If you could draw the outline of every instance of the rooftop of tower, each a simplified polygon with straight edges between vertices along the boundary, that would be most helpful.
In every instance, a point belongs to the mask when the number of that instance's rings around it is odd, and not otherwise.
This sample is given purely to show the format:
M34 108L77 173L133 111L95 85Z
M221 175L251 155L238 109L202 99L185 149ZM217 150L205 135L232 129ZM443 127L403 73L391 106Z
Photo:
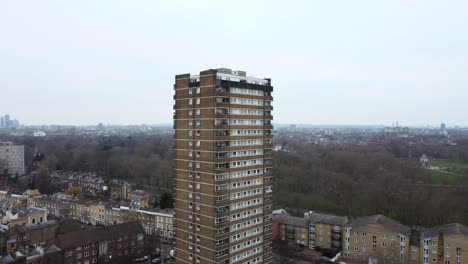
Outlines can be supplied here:
M269 78L260 78L249 76L248 77L246 71L227 69L229 68L218 68L216 69L212 69L204 71L202 71L202 73L209 72L216 72L218 76L222 79L226 80L237 81L237 82L242 80L251 83L259 84L264 85L268 84L269 80ZM196 79L200 77L200 74L191 74L190 77L192 79Z

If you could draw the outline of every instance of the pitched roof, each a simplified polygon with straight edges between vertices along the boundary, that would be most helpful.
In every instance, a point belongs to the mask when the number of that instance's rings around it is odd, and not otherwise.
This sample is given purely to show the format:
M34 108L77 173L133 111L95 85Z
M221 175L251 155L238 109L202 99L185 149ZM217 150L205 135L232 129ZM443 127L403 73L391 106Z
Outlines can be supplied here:
M53 244L49 247L44 249L44 252L47 253L52 253L57 252L62 250L59 248L54 244Z
M71 219L65 219L61 221L60 222L57 228L57 234L69 233L70 232L77 231L81 231L85 230L94 229L96 228L96 226L85 224L77 220Z
M327 224L332 225L343 226L348 223L348 219L347 216L340 216L331 214L315 212L311 212L308 217L309 221L316 223Z
M357 218L352 221L351 220L350 226L352 227L363 226L371 224L379 224L394 232L395 232L409 236L411 233L411 229L397 221L380 214L375 215L371 216Z
M297 227L308 227L308 220L304 218L291 216L289 214L285 213L286 214L280 214L274 215L272 216L272 220L274 220L286 225L291 225Z
M138 221L134 221L110 226L102 227L90 230L84 230L68 232L57 236L56 243L60 248L65 249L97 242L114 239L126 235L130 235L144 232L142 223Z
M434 237L438 236L441 232L445 235L459 235L468 237L468 227L464 225L457 223L451 223L453 224L448 224L434 227L426 229L421 234L423 238Z

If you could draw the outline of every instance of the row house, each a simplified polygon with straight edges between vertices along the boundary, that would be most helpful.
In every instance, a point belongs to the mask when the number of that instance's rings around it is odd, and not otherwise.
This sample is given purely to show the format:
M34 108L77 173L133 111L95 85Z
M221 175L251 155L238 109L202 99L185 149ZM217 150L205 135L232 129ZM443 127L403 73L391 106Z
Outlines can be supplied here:
M162 211L156 210L151 211L149 210L136 210L121 206L122 207L117 208L111 207L106 208L104 217L104 221L105 225L109 225L126 222L133 221L140 221L144 224L145 233L149 235L157 235L161 237L166 239L170 239L174 237L173 218L173 210L166 210Z
M134 221L141 221L144 226L145 233L149 235L157 235L166 239L170 239L174 237L173 216L173 210L141 210L123 206L115 207L108 203L98 202L87 200L87 201L75 199L68 195L62 193L58 193L51 196L41 196L27 197L27 206L31 208L43 208L49 215L60 219L67 218L77 220L83 223L95 225L111 225ZM42 221L46 221L45 217Z
M27 197L27 206L29 207L42 208L46 210L49 215L54 216L58 218L62 218L69 215L70 211L70 203L71 197L62 193L58 193L51 196L44 196L46 195L41 196Z
M27 202L27 197L17 194L13 194L7 191L1 190L0 193L0 202L9 202L13 203L16 207L23 207Z
M0 251L2 255L8 254L12 254L18 251L22 252L26 252L32 247L40 246L44 246L48 245L54 241L55 237L55 231L57 226L57 222L53 221L46 222L34 224L28 224L20 226L16 226L9 229L8 232L3 232L2 235L5 239Z
M22 208L18 209L14 209L6 211L2 217L0 221L3 225L10 227L41 223L47 221L47 211L43 209L35 208Z

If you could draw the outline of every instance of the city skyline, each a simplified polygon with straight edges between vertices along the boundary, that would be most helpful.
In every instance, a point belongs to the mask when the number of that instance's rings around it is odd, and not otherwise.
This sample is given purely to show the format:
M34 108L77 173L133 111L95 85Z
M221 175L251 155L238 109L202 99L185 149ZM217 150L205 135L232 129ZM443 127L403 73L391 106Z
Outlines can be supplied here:
M245 1L229 6L229 12L212 12L216 1L158 3L150 1L132 2L103 1L99 2L60 3L44 1L23 6L20 2L8 1L0 3L0 21L2 32L0 47L0 88L3 100L0 106L0 113L8 112L27 124L46 124L81 125L101 123L128 124L158 124L169 123L171 119L172 96L166 88L171 86L173 73L223 67L253 71L260 77L270 77L275 80L278 115L275 120L279 123L316 124L390 124L398 120L402 124L413 126L437 126L443 122L451 125L468 126L464 113L468 112L468 105L463 101L468 95L467 85L468 29L465 15L468 4L462 1L452 1L448 4L437 1L393 1L389 3L378 3L374 1L344 2L319 2L299 1L295 4L259 1L254 3Z

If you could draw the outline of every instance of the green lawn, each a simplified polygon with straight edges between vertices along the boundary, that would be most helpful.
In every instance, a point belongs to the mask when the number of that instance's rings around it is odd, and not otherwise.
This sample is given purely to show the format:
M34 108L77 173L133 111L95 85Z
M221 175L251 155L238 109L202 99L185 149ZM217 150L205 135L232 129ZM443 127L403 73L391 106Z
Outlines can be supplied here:
M461 176L459 176L452 174L444 172L436 171L431 171L431 179L433 184L445 184L454 185L458 183L461 179Z
M450 168L450 172L462 175L464 175L466 170L468 170L468 163L458 162L459 161L441 160L434 160L429 163L433 166L447 167Z

